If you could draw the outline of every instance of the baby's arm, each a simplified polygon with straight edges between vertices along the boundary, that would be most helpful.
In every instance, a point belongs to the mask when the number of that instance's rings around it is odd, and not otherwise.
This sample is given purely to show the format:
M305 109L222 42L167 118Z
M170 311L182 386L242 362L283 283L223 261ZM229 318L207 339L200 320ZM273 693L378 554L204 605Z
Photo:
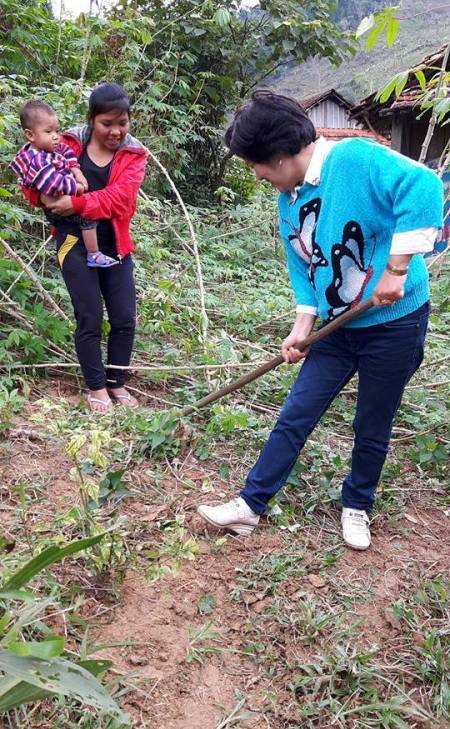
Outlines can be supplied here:
M81 195L89 190L88 182L80 168L78 159L74 152L69 145L62 143L59 146L59 151L64 157L76 182L77 188L76 195Z
M78 166L73 166L71 170L77 184L77 194L80 195L88 191L89 189L88 181Z
M33 188L39 192L52 196L67 195L73 195L77 194L77 184L75 178L72 174L62 174L49 162L41 167L35 176L32 184Z

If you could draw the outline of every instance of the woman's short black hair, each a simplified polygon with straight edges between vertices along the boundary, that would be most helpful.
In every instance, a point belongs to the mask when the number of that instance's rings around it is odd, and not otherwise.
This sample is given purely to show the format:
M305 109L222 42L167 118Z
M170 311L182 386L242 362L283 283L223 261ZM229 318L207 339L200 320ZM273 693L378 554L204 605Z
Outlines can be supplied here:
M107 113L114 111L121 113L126 112L129 116L130 112L130 103L128 95L124 88L119 84L108 82L103 82L94 87L89 98L88 119L92 119L99 114Z
M268 163L277 158L295 155L302 149L316 140L316 130L303 107L294 99L265 90L259 90L253 93L251 100L237 111L231 124L225 134L225 142L232 153L248 161L255 163Z

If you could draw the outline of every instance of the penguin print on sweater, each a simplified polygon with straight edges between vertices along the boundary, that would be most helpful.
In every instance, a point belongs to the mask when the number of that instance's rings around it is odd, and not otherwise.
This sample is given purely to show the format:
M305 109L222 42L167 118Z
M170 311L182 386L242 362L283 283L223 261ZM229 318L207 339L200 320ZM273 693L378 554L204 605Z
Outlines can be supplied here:
M344 226L341 243L332 245L331 252L331 263L333 274L333 280L327 288L325 294L330 307L328 311L328 318L331 320L359 304L363 297L366 288L373 275L374 270L371 261L374 249L373 245L368 264L365 264L364 255L364 238L360 225L354 221L350 221Z
M315 274L318 267L328 266L328 263L319 245L316 240L316 231L320 210L321 202L320 198L315 198L299 208L299 227L293 226L289 221L285 221L294 232L288 236L290 243L296 252L309 267L308 276L312 286L315 290Z

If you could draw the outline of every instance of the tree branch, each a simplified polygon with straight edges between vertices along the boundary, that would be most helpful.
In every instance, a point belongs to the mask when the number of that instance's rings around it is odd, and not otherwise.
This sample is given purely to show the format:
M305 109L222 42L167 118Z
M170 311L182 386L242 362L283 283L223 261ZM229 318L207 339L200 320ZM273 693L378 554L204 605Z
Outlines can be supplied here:
M20 257L9 245L4 239L0 238L0 243L5 249L10 257L14 259L34 284L44 300L46 301L55 313L66 321L70 323L70 319L62 310L42 285L34 272Z
M427 154L437 121L438 115L433 107L433 111L429 123L426 135L423 143L418 161L424 164ZM444 77L450 52L450 41L446 48L443 59L438 83L435 94L435 100L438 99L442 88Z

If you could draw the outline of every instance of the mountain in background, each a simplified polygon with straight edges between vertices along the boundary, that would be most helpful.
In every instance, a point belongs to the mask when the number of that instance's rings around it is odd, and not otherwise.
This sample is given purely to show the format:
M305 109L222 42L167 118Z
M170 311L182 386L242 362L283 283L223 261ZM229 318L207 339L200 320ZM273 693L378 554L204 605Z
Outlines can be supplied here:
M385 7L394 5L395 3L388 0L338 0L336 12L334 16L337 21L341 24L343 28L356 29L363 18L368 16L372 13L374 13Z
M311 59L299 65L290 64L271 79L270 86L280 93L284 93L300 99L321 92L330 88L334 88L350 101L355 102L384 86L395 74L419 63L424 56L438 49L445 41L450 39L450 5L442 0L404 0L399 14L401 18L398 36L393 46L387 49L384 37L371 52L360 51L356 55L345 60L340 67L335 67L326 59ZM342 27L355 29L362 18L387 6L392 6L396 3L385 0L339 0L337 16ZM364 36L361 40L361 48L366 40Z

